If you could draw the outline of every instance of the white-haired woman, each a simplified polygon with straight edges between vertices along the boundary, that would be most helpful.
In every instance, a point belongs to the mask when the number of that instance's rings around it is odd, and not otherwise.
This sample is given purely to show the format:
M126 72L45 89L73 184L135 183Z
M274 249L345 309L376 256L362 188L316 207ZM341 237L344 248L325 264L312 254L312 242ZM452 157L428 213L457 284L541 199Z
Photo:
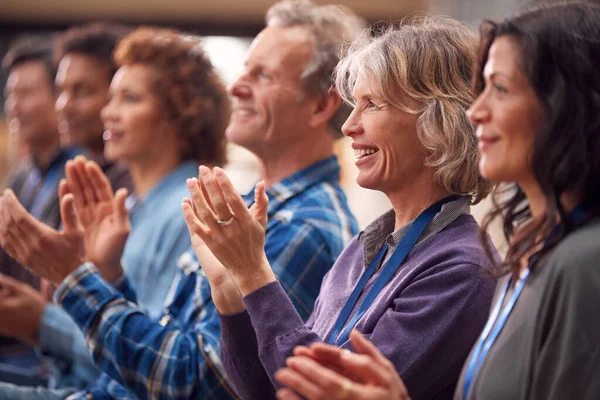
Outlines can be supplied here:
M356 44L338 66L336 89L355 108L343 127L344 134L352 139L359 173L357 181L362 187L383 191L394 207L372 223L348 245L324 280L314 311L307 324L303 323L272 271L264 254L265 213L267 200L261 184L257 188L257 204L249 212L221 169L201 168L200 179L204 190L192 190L192 204L183 204L190 230L201 238L223 265L206 268L214 293L221 291L222 296L212 296L221 315L222 335L222 359L230 380L243 398L268 398L274 395L275 374L296 346L324 342L350 349L349 333L353 328L363 333L391 360L415 399L440 399L451 398L463 363L486 319L495 284L485 268L490 262L479 243L479 228L468 207L488 194L491 185L482 179L477 169L478 160L475 133L464 113L472 100L470 83L476 40L466 27L452 19L434 17L417 19ZM207 250L198 245L197 253Z

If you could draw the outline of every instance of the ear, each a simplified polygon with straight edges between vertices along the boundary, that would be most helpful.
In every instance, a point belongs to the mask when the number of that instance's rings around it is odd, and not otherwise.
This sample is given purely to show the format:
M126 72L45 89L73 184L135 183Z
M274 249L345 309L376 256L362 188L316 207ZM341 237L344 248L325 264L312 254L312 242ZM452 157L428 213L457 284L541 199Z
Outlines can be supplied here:
M327 125L328 122L338 110L342 101L336 89L335 88L331 88L326 95L322 95L316 98L315 102L315 106L309 120L309 126L314 128L323 125Z

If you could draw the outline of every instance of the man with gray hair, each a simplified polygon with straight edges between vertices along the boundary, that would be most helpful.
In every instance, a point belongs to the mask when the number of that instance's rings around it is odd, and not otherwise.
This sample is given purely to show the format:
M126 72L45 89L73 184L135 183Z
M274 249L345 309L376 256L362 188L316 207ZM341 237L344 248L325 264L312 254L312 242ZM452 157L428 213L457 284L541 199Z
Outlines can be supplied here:
M313 308L322 280L342 250L358 230L339 183L340 169L333 151L333 144L349 111L341 106L341 98L332 87L332 75L345 41L351 41L364 27L362 20L339 6L314 6L309 0L285 0L274 5L267 13L267 27L254 39L245 63L245 71L229 88L233 103L233 113L226 134L229 140L246 148L258 156L262 164L261 176L270 200L265 250L274 271L302 318L307 319ZM172 302L158 323L133 306L134 293L126 277L120 278L118 290L103 280L97 268L90 262L78 266L65 254L65 260L42 267L30 266L42 275L44 271L37 268L57 268L62 271L54 298L82 329L96 362L103 374L99 380L85 390L72 394L71 398L238 398L227 379L220 361L220 323L212 297L218 288L212 288L192 249L179 259L180 272L172 285ZM69 180L69 186L81 185L81 190L73 190L73 195L91 190L112 197L108 184L81 177L76 183ZM249 208L254 202L254 191L243 197ZM63 220L66 231L73 221ZM188 180L188 187L194 188L195 180ZM222 227L232 221L217 221ZM103 228L103 235L113 234ZM53 398L46 393L41 398Z

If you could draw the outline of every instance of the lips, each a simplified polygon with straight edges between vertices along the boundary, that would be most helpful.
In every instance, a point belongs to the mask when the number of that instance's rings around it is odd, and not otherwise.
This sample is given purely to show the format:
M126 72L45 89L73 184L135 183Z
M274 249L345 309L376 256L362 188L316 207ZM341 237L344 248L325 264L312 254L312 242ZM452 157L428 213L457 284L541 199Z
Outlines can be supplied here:
M102 136L103 140L106 141L112 140L119 139L123 137L123 133L124 132L113 129L105 129Z

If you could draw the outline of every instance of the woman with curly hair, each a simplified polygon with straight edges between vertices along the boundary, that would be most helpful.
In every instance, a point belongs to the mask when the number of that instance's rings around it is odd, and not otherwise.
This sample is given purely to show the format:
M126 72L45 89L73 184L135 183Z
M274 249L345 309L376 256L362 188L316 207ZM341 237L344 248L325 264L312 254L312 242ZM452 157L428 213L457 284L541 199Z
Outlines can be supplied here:
M186 179L197 175L199 164L221 165L225 160L225 145L224 132L229 120L229 104L227 94L219 76L204 53L199 39L173 31L142 27L124 38L115 51L114 58L119 68L114 77L109 90L110 101L101 112L104 125L105 155L108 159L123 161L128 165L134 185L134 193L127 198L132 228L122 259L123 268L136 290L138 305L155 317L162 312L164 302L176 272L177 258L190 246L190 239L180 208L181 199L187 195Z

